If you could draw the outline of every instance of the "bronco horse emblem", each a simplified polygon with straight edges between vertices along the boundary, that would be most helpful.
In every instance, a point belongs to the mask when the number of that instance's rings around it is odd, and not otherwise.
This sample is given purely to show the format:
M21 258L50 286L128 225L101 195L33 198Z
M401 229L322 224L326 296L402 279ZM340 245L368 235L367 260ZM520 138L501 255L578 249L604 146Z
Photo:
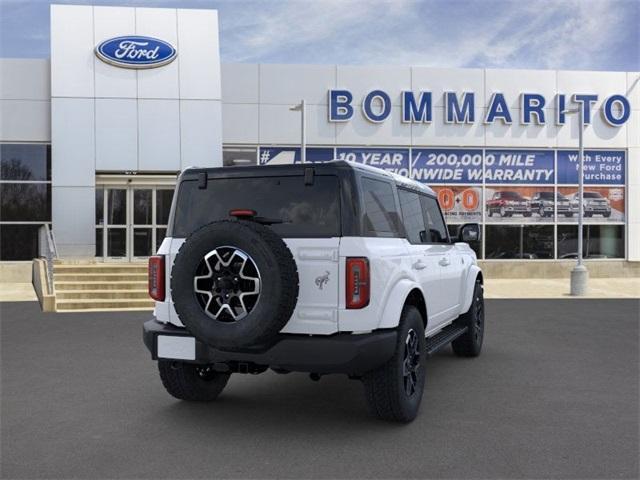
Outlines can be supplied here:
M317 277L316 276L315 283L321 291L322 290L324 285L328 283L329 279L330 272L325 270L325 274Z

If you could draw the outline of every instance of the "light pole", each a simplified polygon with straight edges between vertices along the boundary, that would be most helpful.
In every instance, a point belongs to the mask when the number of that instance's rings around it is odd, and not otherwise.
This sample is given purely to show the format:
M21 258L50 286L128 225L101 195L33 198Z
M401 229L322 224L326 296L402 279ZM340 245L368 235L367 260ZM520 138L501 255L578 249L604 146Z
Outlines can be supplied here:
M570 284L570 294L573 296L582 296L587 293L589 273L583 262L583 229L584 207L583 199L584 197L584 147L583 143L584 123L584 102L582 102L579 108L564 111L563 113L579 113L579 132L578 136L579 142L579 157L578 172L579 186L578 195L579 199L578 226L578 241L577 264L571 271Z
M301 162L306 164L306 122L305 105L305 101L303 98L300 103L289 108L290 111L301 111Z

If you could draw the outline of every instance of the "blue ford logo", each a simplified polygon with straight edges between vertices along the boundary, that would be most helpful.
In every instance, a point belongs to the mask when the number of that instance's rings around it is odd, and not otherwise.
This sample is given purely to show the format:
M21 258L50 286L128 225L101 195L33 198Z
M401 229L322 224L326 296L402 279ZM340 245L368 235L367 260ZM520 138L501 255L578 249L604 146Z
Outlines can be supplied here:
M164 41L154 38L142 36L123 36L106 40L99 44L95 49L96 56L105 62L120 67L138 69L159 67L167 64L174 60L177 55L176 49L170 44Z

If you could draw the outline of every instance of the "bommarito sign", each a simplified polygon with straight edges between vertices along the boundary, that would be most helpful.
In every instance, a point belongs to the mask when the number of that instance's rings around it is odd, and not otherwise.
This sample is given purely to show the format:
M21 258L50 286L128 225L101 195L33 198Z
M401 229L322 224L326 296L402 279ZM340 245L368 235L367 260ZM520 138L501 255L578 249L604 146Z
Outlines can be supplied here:
M461 94L446 91L443 95L444 107L443 112L445 124L467 124L479 121L489 124L500 121L506 124L514 123L514 119L505 95L499 92L493 93L487 106L485 118L480 119L476 112L474 92L465 92ZM536 93L520 93L520 123L526 125L533 124L542 125L553 120L557 125L564 125L566 121L566 113L569 95L565 94L555 94L555 119L548 119L546 113L547 99L543 95ZM401 119L403 123L430 123L433 119L433 92L426 91L414 92L404 90L401 94ZM392 110L391 96L383 90L372 90L364 96L359 107L363 116L370 122L381 123L388 119ZM356 108L352 92L345 89L330 89L328 93L329 113L329 122L348 122L353 118ZM613 94L605 99L601 110L605 121L614 128L625 124L631 115L631 108L629 100L623 94ZM599 97L595 94L583 94L577 93L570 96L571 102L583 108L585 125L590 124L592 107Z

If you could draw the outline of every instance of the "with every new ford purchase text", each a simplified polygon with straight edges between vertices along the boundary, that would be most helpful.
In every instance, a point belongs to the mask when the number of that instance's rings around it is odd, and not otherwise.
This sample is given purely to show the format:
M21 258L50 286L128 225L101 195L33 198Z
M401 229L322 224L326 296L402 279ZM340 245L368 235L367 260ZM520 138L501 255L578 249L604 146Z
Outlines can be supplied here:
M451 238L433 190L420 183L376 168L340 160L320 164L188 169L181 173L173 200L167 235L155 256L149 260L149 293L156 301L153 319L144 324L144 341L158 365L162 382L169 393L182 400L206 401L215 399L222 391L232 373L261 373L269 369L277 373L308 372L315 381L325 374L340 373L363 382L369 410L379 418L408 423L418 414L425 381L426 358L450 343L457 356L473 357L480 354L484 329L483 277L474 252L466 242L479 241L480 231L478 224L463 224Z

